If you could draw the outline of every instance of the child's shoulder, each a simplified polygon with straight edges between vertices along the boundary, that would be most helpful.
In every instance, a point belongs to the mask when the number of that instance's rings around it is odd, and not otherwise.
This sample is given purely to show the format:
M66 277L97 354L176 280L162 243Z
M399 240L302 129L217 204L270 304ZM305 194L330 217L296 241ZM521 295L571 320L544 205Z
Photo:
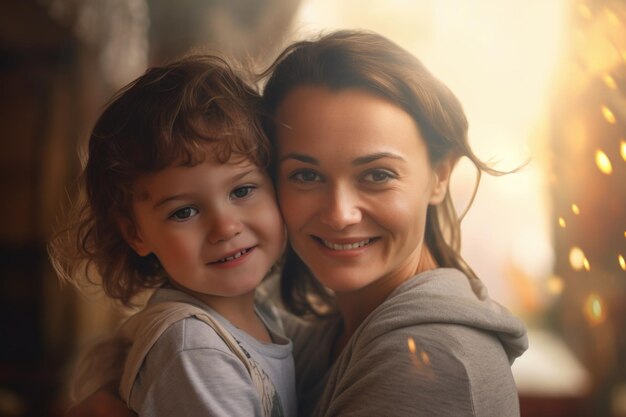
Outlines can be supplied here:
M228 352L229 348L225 343L223 333L232 331L224 320L216 315L212 314L210 310L181 300L169 301L151 302L146 308L132 316L123 324L120 330L121 334L133 343L133 349L146 352L157 349L167 358L187 350L202 349L213 349Z
M200 319L194 316L189 316L176 321L170 325L161 334L155 342L163 353L167 353L174 355L184 351L200 349L213 349L226 352L231 352L222 338L217 334L216 330ZM203 312L208 315L209 313Z

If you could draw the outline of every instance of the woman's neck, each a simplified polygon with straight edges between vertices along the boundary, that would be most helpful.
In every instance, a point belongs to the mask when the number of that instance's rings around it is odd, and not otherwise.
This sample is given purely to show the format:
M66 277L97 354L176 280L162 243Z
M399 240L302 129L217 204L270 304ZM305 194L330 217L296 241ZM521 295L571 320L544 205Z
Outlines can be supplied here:
M337 358L351 337L357 329L363 322L400 284L394 280L380 280L364 288L354 291L342 293L336 293L337 304L343 321L343 328L333 348L333 358Z
M338 307L343 320L343 329L333 347L332 356L333 360L337 358L352 336L369 315L388 298L391 293L403 283L416 274L437 268L437 264L430 252L424 245L421 255L416 267L410 271L405 273L382 278L365 287L349 292L336 293L336 298Z

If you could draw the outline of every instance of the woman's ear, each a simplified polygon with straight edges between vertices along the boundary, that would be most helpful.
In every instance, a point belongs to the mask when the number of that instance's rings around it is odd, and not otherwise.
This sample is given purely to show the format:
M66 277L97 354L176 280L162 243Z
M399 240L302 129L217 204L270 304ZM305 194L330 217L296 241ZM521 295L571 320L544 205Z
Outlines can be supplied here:
M435 166L433 168L433 184L429 201L430 204L435 205L440 204L444 199L448 190L448 185L452 171L458 159L456 158L448 157L441 161Z
M145 256L149 255L152 251L148 247L141 235L141 233L135 225L131 220L125 217L118 217L117 221L120 232L122 236L129 246L140 256Z

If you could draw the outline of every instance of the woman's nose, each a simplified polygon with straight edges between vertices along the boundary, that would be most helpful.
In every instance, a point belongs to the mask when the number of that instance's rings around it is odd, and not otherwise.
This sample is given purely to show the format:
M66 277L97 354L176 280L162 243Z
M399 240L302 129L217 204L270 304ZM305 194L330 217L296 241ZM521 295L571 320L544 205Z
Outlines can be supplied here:
M362 212L358 205L358 196L345 187L334 187L325 196L324 208L320 211L320 218L321 222L338 231L343 229L351 225L359 223L362 218Z
M229 240L242 232L243 226L242 222L232 213L226 211L221 213L215 213L211 216L207 238L210 243L217 243Z

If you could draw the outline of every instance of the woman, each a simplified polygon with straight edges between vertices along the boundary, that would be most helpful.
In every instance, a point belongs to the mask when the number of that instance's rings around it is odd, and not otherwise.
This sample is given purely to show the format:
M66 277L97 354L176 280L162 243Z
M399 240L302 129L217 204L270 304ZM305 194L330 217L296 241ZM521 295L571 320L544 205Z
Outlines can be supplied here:
M480 171L499 174L476 159L467 142L468 125L460 102L415 57L383 37L373 33L340 31L311 42L298 42L287 49L274 64L263 95L271 120L267 128L276 150L275 171L279 201L291 244L281 283L285 305L298 314L320 315L337 308L341 318L290 330L295 342L301 416L316 406L314 415L335 416L353 415L510 416L519 414L518 397L509 364L528 347L523 324L487 296L484 286L460 256L460 224L450 198L448 183L453 167L460 157L468 157ZM309 302L313 292L316 303Z
M280 204L291 245L283 271L281 290L285 305L292 312L315 320L301 320L285 316L287 332L294 340L300 415L333 416L519 416L518 396L509 364L528 347L524 325L487 296L486 289L459 254L460 238L459 221L450 198L448 181L458 158L467 157L482 171L499 175L476 158L467 141L468 124L459 101L415 57L382 36L367 32L338 31L313 41L290 45L270 69L264 95L268 118L266 126L276 150L274 171Z

